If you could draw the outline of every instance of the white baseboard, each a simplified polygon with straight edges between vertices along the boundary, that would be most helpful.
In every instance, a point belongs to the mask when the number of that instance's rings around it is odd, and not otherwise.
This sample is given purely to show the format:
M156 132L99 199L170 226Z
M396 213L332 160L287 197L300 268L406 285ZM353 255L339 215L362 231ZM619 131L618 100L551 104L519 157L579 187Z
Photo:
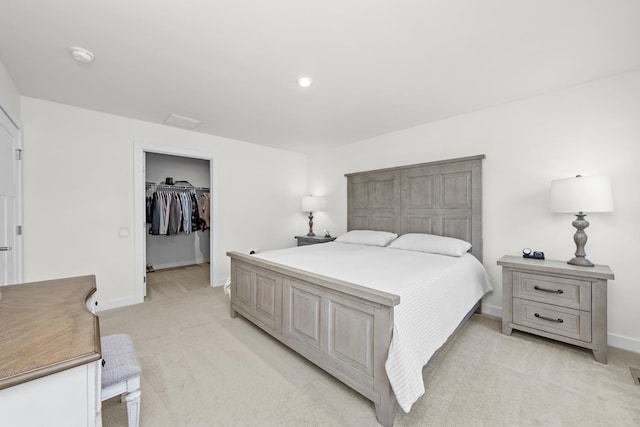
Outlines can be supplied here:
M614 347L620 348L626 350L638 353L640 353L640 340L637 339L609 333L607 336L608 340L608 345Z
M633 338L628 337L610 333L607 333L607 344L610 346L615 347L634 352L640 353L640 340ZM482 304L482 313L485 314L500 318L502 317L502 311L501 307L491 306L493 305Z
M98 300L97 312L117 308L142 303L142 301L139 302L135 300L135 297L129 297L127 298L123 298L111 300ZM228 278L217 278L211 286L214 287L222 287L226 282ZM193 265L193 263L188 263L187 265Z
M500 318L502 317L502 311L501 307L491 306L493 305L488 305L483 303L481 307L481 311L484 315L485 314Z
M136 304L135 298L133 297L110 300L104 300L98 299L97 312L132 305Z
M154 270L158 270L178 267L187 266L208 262L211 260L202 258L202 259L189 260L185 261L180 261L168 263L158 264L152 264Z

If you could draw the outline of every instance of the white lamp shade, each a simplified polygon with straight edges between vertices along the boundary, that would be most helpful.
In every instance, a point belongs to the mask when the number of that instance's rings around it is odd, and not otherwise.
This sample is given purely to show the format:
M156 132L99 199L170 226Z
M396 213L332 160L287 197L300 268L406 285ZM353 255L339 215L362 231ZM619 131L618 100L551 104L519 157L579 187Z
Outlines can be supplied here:
M552 212L563 213L575 213L582 212L586 213L601 212L608 212L613 211L613 204L610 177L606 176L599 176L581 177L580 176L570 178L555 180L551 182L551 195L550 206Z
M317 212L322 210L323 201L323 197L313 196L309 195L302 198L301 205L301 212Z

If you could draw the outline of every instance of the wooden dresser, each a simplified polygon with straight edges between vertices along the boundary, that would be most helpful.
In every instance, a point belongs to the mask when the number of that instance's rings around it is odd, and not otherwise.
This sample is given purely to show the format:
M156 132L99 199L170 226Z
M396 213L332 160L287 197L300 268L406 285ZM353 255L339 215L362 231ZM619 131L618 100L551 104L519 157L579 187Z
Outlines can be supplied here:
M94 276L77 277L0 287L2 295L0 302L0 426L101 426L101 355L99 325L98 318L88 308L96 288Z
M593 267L582 267L570 265L563 261L530 259L514 256L503 256L497 263L503 268L502 281L503 306L502 311L502 332L508 336L515 329L591 349L596 361L607 364L607 280L614 279L614 274L607 265L597 265Z

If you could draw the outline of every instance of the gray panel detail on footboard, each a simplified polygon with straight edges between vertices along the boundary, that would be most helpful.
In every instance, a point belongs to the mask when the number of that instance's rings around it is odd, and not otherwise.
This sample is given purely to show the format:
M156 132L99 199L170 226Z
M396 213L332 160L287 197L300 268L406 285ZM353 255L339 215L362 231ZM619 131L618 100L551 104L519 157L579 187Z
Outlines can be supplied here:
M231 314L239 313L306 358L372 401L376 406L379 420L383 425L390 426L393 420L395 400L384 366L391 340L393 325L393 307L399 303L398 296L313 274L305 273L247 255L231 252L232 265L231 292Z

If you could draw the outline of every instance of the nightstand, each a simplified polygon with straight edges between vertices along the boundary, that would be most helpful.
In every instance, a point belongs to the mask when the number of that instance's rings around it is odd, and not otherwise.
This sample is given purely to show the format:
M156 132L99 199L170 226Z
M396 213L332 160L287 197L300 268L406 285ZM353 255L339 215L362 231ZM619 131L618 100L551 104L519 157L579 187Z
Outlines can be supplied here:
M311 245L320 243L324 243L333 241L337 238L335 237L313 236L309 236L303 235L305 236L294 236L297 241L297 246Z
M607 280L614 279L614 274L608 266L581 267L568 264L564 261L528 259L516 256L504 256L496 263L502 267L502 334L509 335L515 329L586 348L591 349L596 361L607 364Z

